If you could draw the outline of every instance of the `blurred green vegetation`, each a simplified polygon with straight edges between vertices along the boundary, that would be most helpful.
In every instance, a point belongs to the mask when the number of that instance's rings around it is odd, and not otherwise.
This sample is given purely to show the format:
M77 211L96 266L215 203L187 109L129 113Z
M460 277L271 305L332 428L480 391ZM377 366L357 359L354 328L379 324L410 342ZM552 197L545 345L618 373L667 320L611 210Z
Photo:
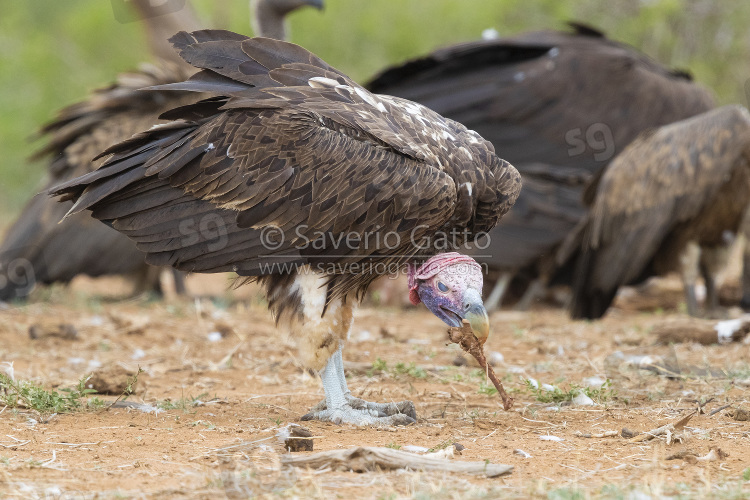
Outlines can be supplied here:
M479 38L483 29L494 28L503 36L534 29L563 28L566 21L575 20L600 28L613 38L635 46L666 65L690 70L697 80L713 90L720 103L739 102L747 105L744 87L750 61L750 2L737 0L491 0L327 0L324 12L307 9L294 14L290 20L291 38L362 82L384 67L427 52L439 46ZM139 22L122 24L115 21L110 0L36 0L30 1L0 0L0 193L0 224L20 209L25 199L38 190L45 168L44 162L29 165L25 158L41 144L28 141L39 126L52 117L59 108L84 98L90 90L110 83L118 72L129 70L149 57ZM247 0L193 0L207 26L228 28L243 33L251 33Z

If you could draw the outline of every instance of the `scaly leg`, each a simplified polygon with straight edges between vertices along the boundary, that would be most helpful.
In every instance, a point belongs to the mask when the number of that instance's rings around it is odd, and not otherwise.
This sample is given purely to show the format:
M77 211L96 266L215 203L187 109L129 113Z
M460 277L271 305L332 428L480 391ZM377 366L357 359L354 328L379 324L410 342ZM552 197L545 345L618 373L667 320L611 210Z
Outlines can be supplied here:
M357 425L379 425L383 426L406 425L416 422L416 414L413 403L409 401L385 404L368 402L351 396L346 385L340 348L337 352L332 355L321 374L325 396L325 400L314 407L311 412L303 416L302 420L318 420L329 421L337 424L346 423Z

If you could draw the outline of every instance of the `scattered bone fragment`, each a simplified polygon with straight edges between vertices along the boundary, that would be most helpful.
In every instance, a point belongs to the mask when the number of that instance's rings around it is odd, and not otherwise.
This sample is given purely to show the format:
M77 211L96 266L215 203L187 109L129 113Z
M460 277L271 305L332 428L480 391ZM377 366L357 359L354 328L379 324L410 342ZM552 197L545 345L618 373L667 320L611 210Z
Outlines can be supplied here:
M157 415L165 410L159 408L155 406L148 404L140 403L133 401L123 401L115 401L109 408L123 408L134 409L140 411L144 413L152 413Z
M736 319L717 322L709 320L695 319L671 321L655 327L654 332L661 343L671 343L694 342L705 345L730 343L742 341L750 331L750 319L745 317Z
M541 440L559 442L564 441L564 439L553 435L541 435L543 436L539 436Z
M581 390L571 401L573 405L578 406L594 406L595 404L593 400L583 392Z
M723 460L730 455L718 447L711 447L706 455L700 457L696 452L689 450L683 450L667 457L666 460L682 459L691 464L695 464L699 462L710 462Z
M452 446L448 446L448 447L432 452L425 453L424 456L427 457L437 458L444 459L453 459L455 454L455 448Z
M620 434L615 430L606 431L597 433L582 433L580 430L575 433L576 436L586 438L599 438L614 437Z
M425 453L429 452L429 448L420 446L412 445L401 446L401 450L413 453Z
M524 458L532 458L532 455L521 449L514 449L513 452L516 455L518 455Z
M638 435L630 439L630 442L641 442L648 441L654 438L664 436L668 445L674 442L683 442L687 436L683 433L679 433L676 431L681 431L689 421L697 412L697 410L695 410L676 422L667 424Z
M695 458L698 461L718 461L723 459L729 456L729 454L725 452L720 448L716 447L711 447L708 453L704 456Z

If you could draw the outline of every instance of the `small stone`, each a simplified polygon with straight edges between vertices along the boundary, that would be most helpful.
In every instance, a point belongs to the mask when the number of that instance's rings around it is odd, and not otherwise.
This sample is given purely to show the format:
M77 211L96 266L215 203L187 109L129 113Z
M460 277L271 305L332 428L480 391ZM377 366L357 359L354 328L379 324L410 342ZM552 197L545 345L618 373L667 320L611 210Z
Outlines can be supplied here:
M98 394L119 395L124 394L136 372L128 370L117 364L113 364L102 368L94 372L91 377L86 383L86 387L94 389ZM131 389L135 389L134 385Z
M490 351L488 357L488 361L491 365L496 366L500 365L504 363L504 358L503 354L497 351Z
M736 408L734 411L732 417L733 415L734 420L739 421L750 421L750 411L742 408Z
M634 437L640 434L640 432L638 432L631 430L627 428L623 428L621 431L621 436L624 438L629 439Z
M56 337L68 340L75 340L78 336L78 332L74 325L65 323L57 324L43 324L37 323L30 326L28 332L30 338L35 340L45 337Z
M467 366L468 362L465 357L460 354L456 356L452 362L453 366Z
M313 439L305 439L308 438L312 438L313 435L310 430L297 424L290 424L279 430L277 437L283 444L285 449L291 452L308 451L313 451Z

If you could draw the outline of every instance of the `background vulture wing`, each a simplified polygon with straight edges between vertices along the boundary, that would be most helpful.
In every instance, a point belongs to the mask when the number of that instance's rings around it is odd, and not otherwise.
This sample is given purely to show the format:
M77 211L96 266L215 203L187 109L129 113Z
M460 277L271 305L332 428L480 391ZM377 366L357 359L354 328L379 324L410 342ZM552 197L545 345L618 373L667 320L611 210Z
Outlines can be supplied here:
M539 31L514 36L455 45L386 70L370 82L369 89L414 100L475 130L490 142L523 176L524 188L513 210L490 234L490 247L470 251L480 262L515 273L522 269L546 283L553 281L567 283L571 273L554 265L554 250L576 226L587 210L580 200L583 186L643 131L695 115L713 107L713 100L709 92L694 83L684 74L670 71L632 48L608 39L599 31L575 24L573 32ZM534 297L524 296L526 304Z
M368 84L369 90L400 96L420 103L477 131L523 173L525 164L542 162L561 167L583 168L596 172L643 130L669 123L710 109L714 105L710 93L696 85L683 74L670 71L632 48L576 26L575 33L550 31L532 32L511 37L454 45L384 71Z
M12 267L23 270L23 276L7 276L6 286L0 288L0 300L9 300L26 296L33 289L28 280L39 283L67 282L81 272L91 276L114 274L145 273L147 268L143 256L127 238L92 219L86 214L78 214L60 222L73 203L57 203L41 194L30 199L8 230L0 246L0 273ZM55 120L44 126L40 132L48 138L48 144L35 154L34 158L50 157L45 184L45 190L64 181L87 173L97 168L104 160L91 161L96 155L109 146L153 125L168 102L173 106L184 103L185 93L141 92L140 87L163 84L190 75L178 66L165 62L161 67L144 64L139 72L120 75L115 84L97 91L87 100L64 108Z
M597 296L605 297L605 309L620 286L638 282L654 256L673 230L689 223L702 212L711 209L708 204L729 180L742 154L747 154L750 129L747 111L737 106L727 106L643 134L614 160L599 179L590 211L577 236L582 242L576 270L576 280L574 286L573 315L580 317L589 307L589 303L600 300ZM575 242L567 242L565 247L575 248Z

